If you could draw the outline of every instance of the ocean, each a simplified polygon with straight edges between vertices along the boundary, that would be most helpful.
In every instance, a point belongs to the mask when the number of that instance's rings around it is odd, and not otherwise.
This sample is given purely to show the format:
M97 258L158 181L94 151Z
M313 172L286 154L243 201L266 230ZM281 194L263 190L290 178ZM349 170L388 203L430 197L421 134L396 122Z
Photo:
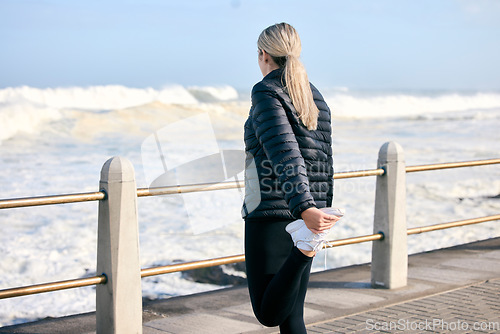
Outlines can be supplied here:
M130 159L135 169L138 187L149 187L165 161L173 168L218 152L243 150L243 126L250 108L249 89L242 92L229 86L207 87L185 87L178 85L160 89L113 86L50 88L15 87L0 89L0 127L1 199L98 191L100 167L113 155ZM352 90L340 87L319 87L332 110L335 171L376 169L378 150L385 141L396 141L403 147L407 165L500 158L500 92L408 91L388 91ZM0 289L96 275L97 202L0 210ZM190 199L185 195L138 198L141 263L143 268L243 253L243 224L240 214L242 193L235 190L203 192ZM500 165L407 174L407 223L413 227L496 214L500 212ZM95 310L95 287L88 287L0 301L0 326ZM336 180L334 206L345 208L346 214L330 234L332 239L371 234L373 222L375 177ZM500 234L499 221L408 237L408 251L414 253L494 237ZM176 273L142 279L143 296L150 299L165 298L221 288L215 285L195 283ZM340 247L320 252L314 264L314 271L370 261L371 244ZM211 226L195 224L191 214L201 212ZM151 156L160 140L165 159ZM220 175L221 180L241 178L241 172ZM165 140L169 136L177 140Z

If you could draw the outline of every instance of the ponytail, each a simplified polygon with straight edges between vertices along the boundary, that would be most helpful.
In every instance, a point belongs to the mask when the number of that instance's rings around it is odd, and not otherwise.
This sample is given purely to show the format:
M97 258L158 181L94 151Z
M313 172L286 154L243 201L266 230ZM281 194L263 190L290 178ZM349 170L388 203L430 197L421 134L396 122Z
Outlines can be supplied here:
M287 89L293 104L298 113L299 117L308 130L314 130L317 128L317 124L319 111L314 101L310 85L306 71L303 65L299 59L293 56L288 56L285 68L285 80Z
M290 25L286 23L281 23L266 28L260 35L257 43L259 48L266 51L270 55L280 67L284 67L285 86L299 117L308 130L316 130L319 111L315 103L306 71L302 63L299 58L301 51L301 44L299 36L295 29Z

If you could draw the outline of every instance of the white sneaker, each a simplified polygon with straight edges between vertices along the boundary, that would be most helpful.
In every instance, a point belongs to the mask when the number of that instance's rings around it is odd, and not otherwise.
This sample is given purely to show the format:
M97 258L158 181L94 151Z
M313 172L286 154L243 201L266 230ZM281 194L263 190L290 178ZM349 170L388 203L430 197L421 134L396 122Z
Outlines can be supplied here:
M330 230L317 234L308 229L305 223L302 219L300 219L290 223L286 226L286 230L291 236L294 244L297 248L308 251L319 251L327 241L327 237L330 231ZM328 208L323 208L319 209L329 214L334 215L341 217L344 215L344 211L342 209Z
M343 217L345 213L345 210L341 208L340 208L324 207L326 208L321 208L320 210L330 215L334 215L340 218L341 217Z

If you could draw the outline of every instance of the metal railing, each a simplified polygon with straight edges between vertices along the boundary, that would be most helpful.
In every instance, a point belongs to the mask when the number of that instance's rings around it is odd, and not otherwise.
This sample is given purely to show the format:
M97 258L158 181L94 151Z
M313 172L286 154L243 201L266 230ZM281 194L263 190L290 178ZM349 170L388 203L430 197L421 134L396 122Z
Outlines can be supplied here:
M0 299L16 297L87 286L99 285L108 283L108 277L105 273L97 276L12 288L0 290ZM19 208L46 205L95 201L102 201L107 199L106 191L95 192L20 198L0 200L0 209ZM207 183L202 184L173 186L153 188L135 188L135 197L141 197L227 189L244 188L244 182L233 181L231 182ZM188 270L241 262L245 261L244 255L236 255L199 261L187 262L139 270L141 278ZM469 167L500 164L500 159L481 160L409 166L404 166L404 160L402 163L403 173L419 172L453 168ZM405 228L405 235L409 235L497 220L500 220L500 215L488 216L408 229ZM393 167L389 164L382 163L379 155L379 168L370 170L343 172L336 173L333 179L342 179L372 176L382 177L382 179L377 178L377 183L384 178ZM383 241L386 233L393 233L389 231L380 231L374 234L330 241L325 247L329 248L372 241Z
M36 206L73 203L102 200L106 198L105 192L94 192L43 196L7 199L0 199L0 209L4 209ZM195 192L244 188L244 181L230 181L228 182L208 183L189 185L182 185L151 188L137 188L137 196L140 197L177 194ZM456 168L482 166L496 164L500 164L500 159L495 159L479 160L459 162L406 166L406 173L427 171ZM334 179L340 179L355 178L371 176L379 176L384 174L384 169L376 169L357 171L339 172L334 174Z
M31 197L8 199L4 199L0 200L0 209L40 206L47 205L73 203L102 200L106 198L106 194L101 191L97 192L81 193L58 195L54 195ZM177 194L195 192L244 188L244 181L225 181L227 182L206 183L187 185L182 185L148 188L137 188L137 197L142 197ZM370 170L343 172L339 172L334 175L334 179L356 178L359 177L383 175L384 169L374 169Z
M58 291L67 289L106 284L106 275L99 275L86 278L75 279L28 286L8 289L0 290L0 299L4 299L48 292ZM165 274L228 264L233 264L245 261L245 256L241 254L231 256L188 262L148 268L140 270L142 278ZM451 228L498 220L500 220L500 215L489 216L444 223L421 227L411 228L407 230L407 235L411 235ZM353 237L329 241L324 247L331 248L362 243L372 241L381 240L385 237L381 232L375 234Z

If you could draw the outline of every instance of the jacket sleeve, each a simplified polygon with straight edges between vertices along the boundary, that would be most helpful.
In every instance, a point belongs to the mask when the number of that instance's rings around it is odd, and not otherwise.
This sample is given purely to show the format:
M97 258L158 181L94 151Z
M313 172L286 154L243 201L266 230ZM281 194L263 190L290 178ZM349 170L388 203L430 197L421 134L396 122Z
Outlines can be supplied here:
M326 205L327 207L331 207L333 202L334 190L334 176L333 159L333 155L331 150L328 155L328 162L329 166L328 169L328 185L327 198Z
M320 111L318 122L318 126L321 126L322 130L325 134L325 139L327 143L328 147L327 160L327 173L328 181L327 179L328 189L326 195L326 206L328 207L332 206L333 199L334 193L334 180L333 178L334 174L333 161L332 138L331 112L323 97L314 85L311 84L313 95L314 100Z
M316 206L314 199L310 193L306 167L295 136L283 106L274 91L261 82L255 85L252 91L252 101L253 111L251 117L256 136L266 155L273 169L271 172L276 175L284 195L284 198L293 216L299 220L301 217L301 213L307 209Z

